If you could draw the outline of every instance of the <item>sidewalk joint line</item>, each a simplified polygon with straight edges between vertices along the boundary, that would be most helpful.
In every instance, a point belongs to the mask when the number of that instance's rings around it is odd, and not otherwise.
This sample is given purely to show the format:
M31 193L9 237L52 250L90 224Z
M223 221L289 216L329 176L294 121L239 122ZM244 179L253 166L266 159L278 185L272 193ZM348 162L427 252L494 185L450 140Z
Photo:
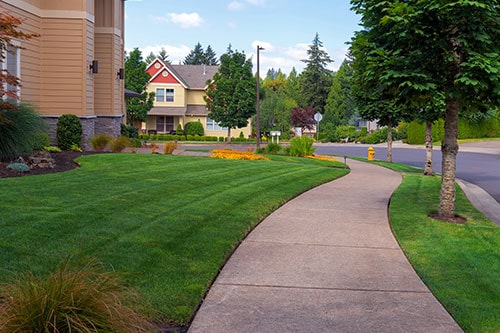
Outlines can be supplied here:
M398 247L380 247L372 246L350 245L342 245L328 244L310 243L288 242L271 241L263 240L250 240L248 239L244 241L250 243L263 243L283 245L288 245L311 246L323 247L346 248L368 249L391 250L400 251L402 250Z
M308 287L294 286L284 286L274 285L256 284L220 283L216 283L213 285L228 286L242 287L265 288L287 289L310 290L316 290L339 291L369 292L392 293L404 293L427 294L431 294L430 291L408 290L396 290L376 289L354 288L344 288L322 287L316 287L312 286Z

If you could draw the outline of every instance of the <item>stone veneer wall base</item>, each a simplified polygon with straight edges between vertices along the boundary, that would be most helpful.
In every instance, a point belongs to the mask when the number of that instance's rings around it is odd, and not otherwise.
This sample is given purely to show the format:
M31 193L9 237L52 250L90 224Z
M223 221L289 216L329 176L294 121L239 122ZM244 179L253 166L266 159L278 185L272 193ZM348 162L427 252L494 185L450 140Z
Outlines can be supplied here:
M90 138L97 134L106 134L116 138L121 134L121 129L120 125L123 117L121 114L117 116L95 116L79 117L82 124L82 141L80 146L84 151L92 150L92 147L90 143ZM42 116L47 126L47 131L52 146L53 145L57 145L57 137L56 132L57 128L58 116Z

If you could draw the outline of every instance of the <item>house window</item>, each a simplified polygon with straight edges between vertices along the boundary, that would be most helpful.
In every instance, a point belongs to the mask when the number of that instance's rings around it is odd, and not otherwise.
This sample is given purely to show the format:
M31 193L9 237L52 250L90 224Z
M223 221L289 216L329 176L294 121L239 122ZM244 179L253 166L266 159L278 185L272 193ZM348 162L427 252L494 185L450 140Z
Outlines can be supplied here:
M165 89L166 91L166 101L169 102L174 102L174 89Z
M221 127L217 122L212 119L207 117L206 122L206 129L209 130L227 130L227 127Z
M174 102L174 89L164 88L157 88L156 91L156 102Z
M164 88L157 88L156 91L156 101L159 102L164 102L165 100L165 92Z
M9 74L14 76L20 79L20 49L7 44L7 49L3 55L3 59L0 59L0 70L4 71L8 71ZM4 98L14 98L13 94L19 98L20 96L20 87L11 85L4 83L3 90L10 92L8 95L4 96Z
M156 128L157 132L162 133L169 133L169 132L174 130L174 117L172 116L156 116Z

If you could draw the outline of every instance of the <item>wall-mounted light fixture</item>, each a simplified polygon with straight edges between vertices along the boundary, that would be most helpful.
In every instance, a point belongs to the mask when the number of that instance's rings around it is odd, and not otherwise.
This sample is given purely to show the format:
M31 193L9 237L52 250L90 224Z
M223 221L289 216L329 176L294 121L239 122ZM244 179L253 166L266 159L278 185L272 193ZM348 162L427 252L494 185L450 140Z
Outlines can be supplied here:
M123 80L125 76L124 68L120 68L117 73L117 77L118 79Z
M98 72L98 61L96 60L92 60L91 65L90 63L89 69L90 73L95 74L99 73Z

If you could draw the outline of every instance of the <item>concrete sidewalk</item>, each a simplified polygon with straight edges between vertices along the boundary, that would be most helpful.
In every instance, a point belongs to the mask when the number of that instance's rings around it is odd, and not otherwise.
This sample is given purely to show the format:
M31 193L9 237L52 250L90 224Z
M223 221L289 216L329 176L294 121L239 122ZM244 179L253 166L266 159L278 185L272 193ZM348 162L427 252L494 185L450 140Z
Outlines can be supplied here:
M375 165L349 160L351 171L349 175L309 191L289 202L269 216L244 240L225 266L209 292L188 332L429 332L462 332L458 326L418 277L397 244L389 226L387 212L389 198L402 180L399 174Z

